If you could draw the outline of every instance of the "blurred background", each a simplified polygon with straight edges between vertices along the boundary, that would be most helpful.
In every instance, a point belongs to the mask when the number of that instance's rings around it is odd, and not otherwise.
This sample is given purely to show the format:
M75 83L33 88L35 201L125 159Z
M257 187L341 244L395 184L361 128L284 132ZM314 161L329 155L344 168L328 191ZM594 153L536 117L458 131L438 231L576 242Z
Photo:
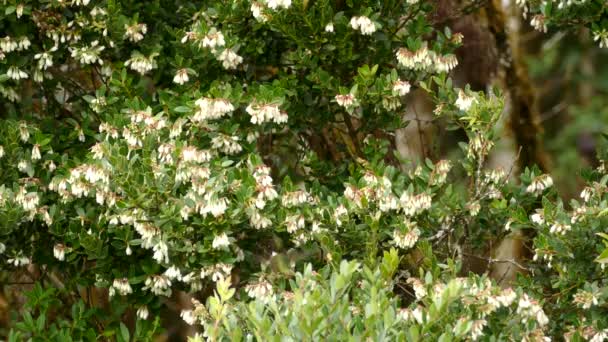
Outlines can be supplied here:
M608 121L607 99L608 83L608 70L604 62L607 56L605 49L600 49L586 28L575 32L549 32L545 34L535 31L529 27L525 27L519 41L525 50L525 62L528 67L530 78L534 85L540 113L539 119L544 131L542 138L547 154L551 161L551 172L558 188L565 197L577 196L580 190L581 180L579 176L582 167L597 166L596 149L603 143Z

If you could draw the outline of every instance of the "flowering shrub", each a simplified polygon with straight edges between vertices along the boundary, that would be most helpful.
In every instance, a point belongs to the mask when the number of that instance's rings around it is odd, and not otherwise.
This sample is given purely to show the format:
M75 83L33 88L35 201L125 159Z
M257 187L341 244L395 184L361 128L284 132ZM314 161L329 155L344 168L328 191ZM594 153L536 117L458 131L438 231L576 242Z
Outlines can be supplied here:
M399 263L396 249L385 253L382 261L374 271L355 262L342 261L338 268L332 272L325 268L320 275L312 270L309 264L302 273L297 273L290 286L292 290L275 294L266 289L266 283L253 284L248 292L255 298L247 305L241 302L233 303L234 289L230 289L228 280L220 281L214 296L209 299L207 307L194 300L194 309L184 313L191 323L202 323L206 333L193 337L191 342L206 338L214 340L219 336L227 336L234 340L253 337L257 340L267 340L279 336L293 340L320 339L329 336L341 339L355 338L360 339L432 340L477 339L483 335L500 339L507 338L538 337L542 336L541 328L549 322L540 305L525 294L519 295L510 288L503 290L492 285L488 279L471 278L451 278L447 283L433 279L432 273L427 273L423 279L411 278L406 281L412 285L419 303L414 309L400 308L392 293L395 285L393 278ZM219 325L213 323L219 321L225 324Z
M459 64L454 52L466 37L430 22L435 6L423 1L217 1L153 3L75 0L46 2L26 1L2 5L0 25L7 34L0 38L0 92L7 115L0 126L0 248L5 278L25 273L37 284L28 295L26 309L17 314L8 339L55 337L85 339L101 336L117 340L150 339L160 330L160 314L177 291L194 295L193 308L181 311L182 320L203 330L191 339L270 339L280 335L292 340L356 338L414 340L507 339L538 340L552 336L582 337L601 341L606 335L604 265L608 260L608 237L604 232L606 169L591 171L581 201L565 206L552 188L552 178L533 167L525 170L517 182L507 170L487 168L487 159L499 135L496 126L505 105L499 90L480 92L455 87L448 75ZM414 90L425 93L435 102L434 121L460 131L463 138L453 158L426 162L408 168L394 146L394 132L408 124L401 119ZM509 233L530 237L535 257L526 263L483 256L488 246ZM497 286L501 279L466 273L471 254L488 262L485 271L504 263L525 271L511 289ZM106 288L110 309L95 306L87 292Z
M608 47L608 24L605 20L604 17L608 10L606 3L584 0L577 1L569 0L541 1L535 1L517 0L516 2L522 10L525 17L529 18L531 24L536 30L547 33L549 27L585 27L591 30L594 41L602 48Z

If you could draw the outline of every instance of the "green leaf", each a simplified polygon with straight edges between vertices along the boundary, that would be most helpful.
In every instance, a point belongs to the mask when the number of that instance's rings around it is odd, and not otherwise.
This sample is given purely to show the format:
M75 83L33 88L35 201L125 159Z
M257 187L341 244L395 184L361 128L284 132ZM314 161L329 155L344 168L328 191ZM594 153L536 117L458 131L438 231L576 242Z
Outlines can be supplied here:
M42 312L36 321L37 332L38 331L44 331L44 329L46 321L46 317L44 312Z
M12 328L9 333L8 340L8 342L17 342L22 341L21 335L20 333L15 331Z
M608 263L608 248L604 250L596 259L597 262L604 264Z
M230 166L235 163L234 162L233 160L224 160L223 162L222 160L221 167L226 167Z
M186 106L178 106L174 108L174 111L180 113L188 113L192 111L192 109Z
M439 337L438 342L449 342L453 340L452 336L450 332L445 332Z
M419 338L419 333L418 329L416 325L411 325L408 331L409 333L410 340L414 342L417 341L419 341L420 337Z
M128 329L125 325L125 324L121 322L120 325L120 329L121 335L120 335L123 341L128 342L130 339L130 334Z

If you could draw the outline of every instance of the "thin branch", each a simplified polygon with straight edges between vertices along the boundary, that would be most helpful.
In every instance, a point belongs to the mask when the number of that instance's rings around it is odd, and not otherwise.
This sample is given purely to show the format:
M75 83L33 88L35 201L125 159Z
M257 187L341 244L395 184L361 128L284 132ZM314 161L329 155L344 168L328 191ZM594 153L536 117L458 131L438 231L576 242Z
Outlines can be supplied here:
M12 281L8 282L0 282L0 285L3 286L9 286L26 285L31 285L37 283L34 281L25 281L21 282L17 281Z
M523 270L528 271L530 270L526 267L522 265L513 259L499 259L483 257L477 255L466 253L461 253L465 256L474 258L479 260L483 260L488 262L488 268L491 264L496 263L509 263Z
M355 152L357 156L360 156L360 148L359 143L357 137L357 131L354 127L352 122L351 117L348 113L343 115L344 121L348 129L349 135L353 144L355 148Z

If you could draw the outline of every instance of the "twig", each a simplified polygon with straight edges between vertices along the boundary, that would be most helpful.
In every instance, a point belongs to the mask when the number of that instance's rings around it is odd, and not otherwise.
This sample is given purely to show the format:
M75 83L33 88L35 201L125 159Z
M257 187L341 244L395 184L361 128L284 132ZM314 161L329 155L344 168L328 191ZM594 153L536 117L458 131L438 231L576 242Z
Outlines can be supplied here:
M25 281L21 282L15 281L11 281L13 282L0 282L0 285L5 286L5 285L8 286L25 285L31 285L37 283L34 281Z
M499 259L482 257L477 255L466 253L463 252L462 254L468 257L476 258L476 259L480 260L484 260L488 262L488 267L493 263L509 263L523 270L529 271L530 270L526 267L522 265L513 259Z

